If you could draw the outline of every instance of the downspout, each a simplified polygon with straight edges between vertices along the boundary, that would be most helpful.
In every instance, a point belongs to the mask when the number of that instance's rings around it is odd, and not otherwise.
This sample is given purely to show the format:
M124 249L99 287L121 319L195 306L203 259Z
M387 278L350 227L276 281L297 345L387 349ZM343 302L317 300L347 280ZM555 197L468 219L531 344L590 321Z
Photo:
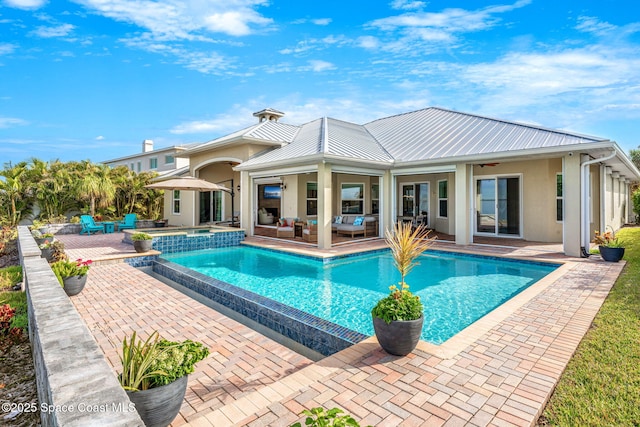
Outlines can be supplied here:
M588 167L593 164L609 160L617 155L616 149L612 149L612 152L607 156L598 158L581 163L581 180L580 178L581 200L581 257L585 258L589 257L589 252L588 248L590 240L590 230L589 226L590 222L589 211L589 188L588 184L589 180L589 176Z

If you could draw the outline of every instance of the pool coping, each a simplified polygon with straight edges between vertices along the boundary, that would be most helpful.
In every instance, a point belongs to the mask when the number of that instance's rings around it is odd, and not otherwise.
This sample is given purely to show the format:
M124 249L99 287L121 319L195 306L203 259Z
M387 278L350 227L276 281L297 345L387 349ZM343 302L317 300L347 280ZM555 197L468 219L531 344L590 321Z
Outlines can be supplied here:
M224 305L244 316L326 356L330 356L351 346L363 342L377 342L375 335L369 336L242 288L211 277L165 259L159 258L153 264L153 271L211 300ZM557 265L557 268L496 307L442 343L437 345L420 339L416 348L439 357L449 358L458 354L476 339L513 313L569 271L574 263L567 261L548 260L533 257L517 258L507 256L480 254L471 251L430 248L427 253L442 252L480 258L535 264ZM388 247L338 254L325 254L321 256L293 251L285 251L246 243L246 246L325 263L346 258L389 251ZM319 340L295 338L303 333L296 327L294 331L286 324L289 319L301 323L303 327L321 336ZM201 283L215 287L220 295L204 295L205 290ZM188 283L195 280L199 283Z

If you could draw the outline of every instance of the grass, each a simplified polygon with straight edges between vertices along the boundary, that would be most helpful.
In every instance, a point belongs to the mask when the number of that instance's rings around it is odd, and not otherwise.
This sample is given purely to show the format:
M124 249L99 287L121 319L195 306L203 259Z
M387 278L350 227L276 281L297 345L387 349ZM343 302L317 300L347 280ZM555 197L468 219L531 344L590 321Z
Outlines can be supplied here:
M640 228L623 228L616 234L624 242L626 266L600 310L590 330L580 344L563 375L543 414L548 424L560 426L640 426Z
M0 292L8 290L14 285L22 281L22 270L20 266L13 266L0 269Z

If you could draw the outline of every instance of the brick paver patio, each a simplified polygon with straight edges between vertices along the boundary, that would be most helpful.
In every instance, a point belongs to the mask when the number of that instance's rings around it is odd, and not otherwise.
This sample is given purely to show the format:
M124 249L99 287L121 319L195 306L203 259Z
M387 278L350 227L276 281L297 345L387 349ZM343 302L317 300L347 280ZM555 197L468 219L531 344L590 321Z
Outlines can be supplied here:
M204 342L212 351L189 378L189 388L179 416L173 425L214 426L286 426L300 419L301 410L319 406L344 408L364 425L395 426L452 426L461 425L530 426L536 421L564 369L623 267L623 263L605 263L597 257L581 260L562 257L556 251L538 247L502 247L474 246L468 249L476 253L505 254L512 256L563 259L565 265L441 346L423 343L408 357L388 356L372 338L332 356L314 362L175 290L170 286L124 263L97 264L93 267L84 291L72 300L116 372L119 366L118 353L122 337L134 330L144 333L160 330L168 339L192 339ZM101 259L99 252L133 251L129 245L121 247L114 235L99 236L60 236L72 257ZM82 248L92 244L101 250Z

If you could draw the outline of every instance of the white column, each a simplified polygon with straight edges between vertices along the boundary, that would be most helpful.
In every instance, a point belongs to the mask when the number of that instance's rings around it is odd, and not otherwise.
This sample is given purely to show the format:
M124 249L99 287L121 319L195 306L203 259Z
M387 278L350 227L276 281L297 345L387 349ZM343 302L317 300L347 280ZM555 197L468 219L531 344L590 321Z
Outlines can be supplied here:
M581 254L581 208L581 178L580 155L574 153L572 156L566 155L563 160L563 249L565 254L569 256L579 257Z
M455 176L455 243L459 245L467 245L473 242L472 238L473 230L472 224L473 212L473 196L474 192L473 185L473 174L472 165L468 164L457 164Z
M332 166L321 161L318 165L317 181L318 189L318 247L321 249L331 249L331 243L332 195Z

